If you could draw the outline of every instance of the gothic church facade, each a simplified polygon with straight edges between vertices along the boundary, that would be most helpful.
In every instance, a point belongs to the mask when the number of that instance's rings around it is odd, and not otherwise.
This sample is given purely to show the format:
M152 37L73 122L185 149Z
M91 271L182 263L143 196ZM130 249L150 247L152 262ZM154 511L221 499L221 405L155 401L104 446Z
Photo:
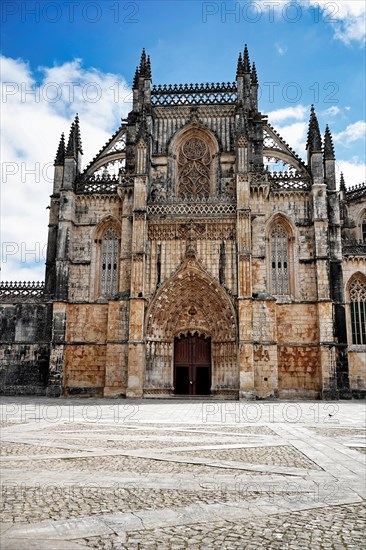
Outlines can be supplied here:
M143 51L133 84L133 107L128 117L87 167L82 170L82 149L78 116L72 124L67 143L61 138L55 162L54 184L51 202L45 285L1 284L2 346L2 390L11 393L32 391L52 395L76 395L144 397L203 396L230 399L303 398L365 397L366 391L366 187L364 183L347 189L342 178L337 191L335 156L329 127L322 138L314 108L310 111L306 164L285 142L258 109L258 83L256 71L246 48L238 59L235 83L152 86L150 58Z

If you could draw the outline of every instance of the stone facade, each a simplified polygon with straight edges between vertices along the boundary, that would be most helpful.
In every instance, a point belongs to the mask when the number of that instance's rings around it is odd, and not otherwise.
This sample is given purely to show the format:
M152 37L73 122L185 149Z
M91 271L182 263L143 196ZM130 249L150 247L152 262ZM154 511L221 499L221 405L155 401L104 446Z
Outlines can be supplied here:
M152 86L150 59L143 52L133 83L133 111L84 171L81 167L82 150L78 116L72 124L67 146L62 135L56 157L53 193L51 197L48 249L44 290L36 297L25 296L3 283L1 288L3 320L7 327L14 315L20 328L27 318L34 329L3 330L4 371L47 372L37 377L47 395L127 396L131 398L210 394L213 398L251 399L364 397L366 392L366 184L347 189L342 178L337 192L334 149L328 126L322 140L315 111L311 109L305 164L258 110L258 84L256 71L246 48L238 60L235 83ZM48 334L38 316L42 308L50 318ZM3 392L15 387L11 376L4 379Z

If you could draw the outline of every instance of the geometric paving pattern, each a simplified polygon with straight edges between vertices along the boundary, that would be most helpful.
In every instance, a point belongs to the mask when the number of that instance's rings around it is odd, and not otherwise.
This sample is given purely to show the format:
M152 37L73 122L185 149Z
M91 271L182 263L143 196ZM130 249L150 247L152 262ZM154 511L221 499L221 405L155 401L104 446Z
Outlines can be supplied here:
M365 403L360 401L324 402L224 402L167 400L126 401L122 400L21 398L4 397L1 409L1 492L1 550L100 548L105 549L191 549L272 548L276 549L309 548L362 548L364 543L365 521L366 468Z

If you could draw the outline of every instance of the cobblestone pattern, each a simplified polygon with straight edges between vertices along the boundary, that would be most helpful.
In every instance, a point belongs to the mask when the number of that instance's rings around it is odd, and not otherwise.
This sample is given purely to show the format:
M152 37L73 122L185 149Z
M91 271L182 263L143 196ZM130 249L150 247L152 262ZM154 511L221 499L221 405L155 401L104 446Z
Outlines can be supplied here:
M225 433L226 432L239 434L268 435L275 435L275 432L266 426L226 426L220 423L216 424L212 424L208 425L203 423L203 426L192 428L191 426L192 431L197 430L204 431L208 433L213 431Z
M256 518L249 522L238 523L226 521L128 533L126 539L116 536L87 538L82 541L92 548L103 550L178 550L182 549L199 550L227 550L236 549L257 550L262 549L281 550L300 549L323 550L359 549L364 547L364 529L366 517L365 505L349 505L335 506L324 509L296 512L290 514L269 516L265 518Z
M329 437L335 437L340 436L338 437L357 436L362 436L366 438L366 430L362 429L342 427L343 428L309 428L314 431L318 434L322 436Z
M64 472L69 471L92 472L129 472L145 474L152 473L182 473L194 475L202 474L206 475L225 474L230 474L237 475L239 470L228 468L221 468L202 465L179 463L141 458L120 456L105 456L101 457L75 458L42 460L12 461L6 462L6 469L12 470L33 471L53 471Z
M203 486L201 490L197 491L162 489L139 489L135 484L131 484L131 488L111 487L95 487L71 485L67 487L46 484L45 486L25 487L18 487L7 485L3 487L0 509L0 518L2 523L12 523L25 522L32 523L48 519L55 520L75 518L83 516L122 512L130 512L142 510L150 510L201 503L208 504L253 500L261 496L253 491L238 492L225 490L215 490L209 486Z
M93 439L89 437L83 440L77 439L69 439L61 441L66 445L75 445L75 447L106 449L132 450L141 449L164 449L168 451L170 447L185 447L209 445L224 445L225 441L215 439L207 441L206 439L198 438L200 439L193 440L187 437L183 441L179 440L172 440L172 437L161 440L141 440L143 441L115 440ZM226 443L234 443L234 441L229 441Z
M305 468L320 469L317 465L300 452L289 446L278 446L274 447L259 447L232 449L226 449L190 451L182 451L186 457L202 457L211 459L249 462L253 464L263 464L271 466L279 466ZM180 453L173 453L178 455Z
M28 455L26 456L39 455L45 455L66 454L71 450L59 447L45 447L37 445L17 443L2 441L0 449L0 456L21 456ZM75 451L72 451L73 454Z

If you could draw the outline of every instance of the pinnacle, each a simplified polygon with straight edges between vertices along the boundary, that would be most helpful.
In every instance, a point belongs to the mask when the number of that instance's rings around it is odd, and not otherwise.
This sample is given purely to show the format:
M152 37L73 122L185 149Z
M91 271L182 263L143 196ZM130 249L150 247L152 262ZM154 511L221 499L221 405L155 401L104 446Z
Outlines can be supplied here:
M75 126L75 139L76 151L78 151L82 154L83 154L82 147L80 130L79 121L79 117L77 112L74 120Z
M344 181L344 176L343 172L341 172L340 177L340 190L344 192L346 191L345 180Z
M326 125L326 128L324 138L324 160L335 160L335 156L334 147L332 139L332 136L328 125Z
M75 145L75 124L76 123L72 122L70 129L69 137L67 146L66 151L66 156L70 157L69 156L73 157L75 153L74 147Z
M242 55L243 54L239 53L237 65L237 68L236 77L242 76L244 71L243 70L243 66Z
M78 114L76 114L75 118L71 125L68 142L66 152L66 156L76 158L78 152L83 153L82 148L80 131Z
M306 147L310 153L315 152L321 152L322 148L322 142L320 133L319 126L315 111L314 105L311 105L311 110L309 124Z
M65 137L63 131L61 135L61 136L56 155L54 163L55 166L64 164L65 154Z
M249 54L247 46L247 44L246 43L244 48L243 63L243 67L244 73L250 73L250 63Z
M254 62L253 61L252 67L251 78L252 84L258 84L258 81L256 67Z
M136 89L138 87L139 71L138 67L136 67L136 69L133 81L133 89Z
M140 63L139 71L141 76L145 76L146 64L146 55L145 48L143 48L141 56Z
M151 65L150 56L146 56L146 53L145 48L143 48L140 61L140 65L138 71L138 76L147 79L151 79ZM135 79L136 77L136 72L135 74Z
M146 65L146 78L151 79L151 64L150 57L148 54Z

